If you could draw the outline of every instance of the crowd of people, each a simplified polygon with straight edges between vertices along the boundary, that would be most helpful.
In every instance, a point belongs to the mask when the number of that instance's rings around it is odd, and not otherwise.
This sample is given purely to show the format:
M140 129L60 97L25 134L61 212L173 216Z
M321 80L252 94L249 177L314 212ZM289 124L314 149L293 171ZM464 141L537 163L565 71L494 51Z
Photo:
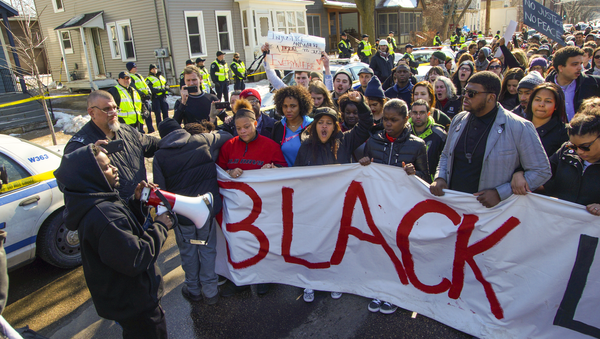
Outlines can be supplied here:
M189 64L182 73L182 97L176 105L174 118L165 117L158 127L161 140L131 127L119 114L123 109L115 99L118 94L95 90L88 98L89 123L70 140L56 176L65 195L67 228L79 231L85 276L99 315L120 322L125 338L137 326L147 338L166 337L164 313L160 304L162 280L155 261L169 229L174 226L186 280L181 292L189 301L210 304L247 288L228 281L218 291L219 279L214 271L216 222L210 220L202 226L180 215L176 224L167 213L153 219L140 212L140 190L154 186L145 182L144 158L154 157L154 182L166 191L189 196L210 193L215 197L210 207L213 217L220 211L216 165L222 168L230 177L242 180L247 171L287 167L358 163L366 167L373 162L401 168L409 176L414 175L429 184L431 195L442 196L446 188L471 194L484 206L490 209L512 195L536 192L584 205L589 213L600 217L600 72L600 53L595 32L576 32L566 37L574 46L550 45L547 39L539 35L520 41L517 37L507 44L498 35L488 47L485 40L462 45L454 61L438 50L431 58L432 68L422 82L415 79L410 45L404 57L394 64L395 40L381 39L373 56L360 54L371 65L359 71L359 83L352 89L352 76L343 69L331 75L328 55L322 54L324 72L295 71L296 86L287 86L265 62L266 74L276 90L274 100L280 121L261 112L261 95L254 89L239 89L228 95L232 113L228 116L214 106L219 99L206 92L201 68ZM398 306L376 298L368 304L368 311L392 314ZM121 139L124 149L107 155L105 147ZM304 301L315 300L312 286L305 286ZM269 293L270 283L257 285L258 295ZM159 77L148 79L151 84L163 82ZM343 43L339 54L348 53ZM333 299L343 295L333 290Z

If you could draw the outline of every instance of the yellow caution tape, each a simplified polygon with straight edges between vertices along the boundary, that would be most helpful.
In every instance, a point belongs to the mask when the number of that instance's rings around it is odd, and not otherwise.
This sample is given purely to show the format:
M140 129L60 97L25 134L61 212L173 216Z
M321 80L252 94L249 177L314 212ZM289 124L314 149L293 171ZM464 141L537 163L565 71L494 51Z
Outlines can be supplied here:
M35 183L45 181L54 178L54 171L49 171L47 172L28 177L2 185L2 188L0 188L0 193L8 192L9 191L23 187L31 185Z
M36 96L29 98L11 102L0 104L0 108L16 105L24 103L38 100L42 99L46 100L59 98L70 97L84 96L89 94L85 93L87 94L72 94L68 95L50 96Z
M254 73L246 76L251 76L263 74L266 72L258 72Z

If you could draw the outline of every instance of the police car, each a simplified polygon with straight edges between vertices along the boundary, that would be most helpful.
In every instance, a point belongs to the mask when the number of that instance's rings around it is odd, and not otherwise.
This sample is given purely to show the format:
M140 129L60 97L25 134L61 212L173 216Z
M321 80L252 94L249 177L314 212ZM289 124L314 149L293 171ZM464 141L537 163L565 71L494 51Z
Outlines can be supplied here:
M52 150L21 139L5 135L0 135L0 170L1 174L0 201L0 229L7 231L7 239L4 245L7 256L8 268L12 269L31 262L37 255L47 262L55 266L63 268L72 268L81 264L80 246L77 232L68 230L65 226L63 218L64 200L53 174L54 170L60 165L62 148Z
M414 48L412 53L415 61L419 63L419 67L417 68L418 74L415 75L418 81L422 81L431 68L430 63L430 59L433 53L440 50L446 54L446 56L450 57L454 60L455 54L447 45L442 47L424 47ZM395 66L398 62L405 55L402 53L395 53ZM445 66L442 63L441 67Z

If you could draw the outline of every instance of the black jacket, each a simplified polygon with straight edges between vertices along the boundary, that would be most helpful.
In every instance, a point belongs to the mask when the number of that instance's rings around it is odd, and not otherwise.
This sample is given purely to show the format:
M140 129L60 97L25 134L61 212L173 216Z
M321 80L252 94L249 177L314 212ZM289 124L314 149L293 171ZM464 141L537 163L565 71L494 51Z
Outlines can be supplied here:
M597 162L590 165L583 171L583 162L576 152L567 148L564 144L557 152L549 158L552 171L552 178L544 184L544 194L583 205L588 205L592 203L600 203L600 170L600 163Z
M429 126L424 132L419 135L414 129L414 127L411 122L413 136L414 135L420 138L425 141L427 152L429 172L432 177L432 181L436 172L440 157L446 142L447 136L443 126L437 124L430 121Z
M375 76L377 76L382 84L392 75L392 69L394 66L394 55L389 55L386 60L381 56L379 50L371 59L370 63L370 67L373 71Z
M434 108L432 113L431 115L435 122L435 123L439 125L447 132L451 123L451 119L443 112L441 110L437 109Z
M576 86L574 98L574 111L577 112L583 100L592 97L596 96L600 96L600 76L591 75L587 75L583 73L576 79ZM556 72L551 72L544 81L554 83Z
M119 196L119 192L110 187L92 152L91 144L64 156L58 169L54 172L63 189L65 203L64 218L66 227L71 230L77 230L81 247L84 275L98 315L107 319L117 320L126 319L156 308L163 294L162 277L156 262L161 248L167 237L167 227L160 222L149 222L146 231L142 225L144 217L140 212L140 201L131 198L128 205Z
M406 164L412 163L418 176L427 182L431 182L428 166L427 151L425 142L421 139L411 134L411 127L408 123L402 134L392 143L386 138L385 131L381 131L371 137L367 142L365 149L366 156L373 159L374 163L379 163L402 167L402 161Z
M323 144L320 140L316 146L309 136L308 130L304 131L301 136L302 139L300 148L297 155L294 166L305 166L352 163L353 152L364 143L370 136L370 129L373 124L373 120L371 112L369 108L364 101L357 104L359 118L359 122L351 129L345 132L339 132L335 137L335 141L338 145L337 156L337 160L331 149L331 143ZM313 125L312 129L317 125Z
M566 124L562 123L559 119L554 118L545 124L537 128L536 129L541 141L547 156L550 158L565 142L569 140Z
M124 150L109 155L112 164L118 168L120 180L120 188L119 190L121 198L126 199L132 195L137 185L143 180L147 180L145 164L145 158L153 157L155 152L158 148L159 139L145 134L140 133L132 127L125 124L121 124L120 128L116 133L115 140L123 139L124 143ZM105 134L92 120L85 125L70 139L65 148L64 153L69 154L77 149L100 140L104 140L108 138Z
M455 96L455 97L448 100L445 105L442 106L440 102L438 100L436 103L436 108L440 110L444 113L451 119L453 119L455 115L456 115L462 111L462 97L458 96Z
M167 191L181 195L193 197L210 192L214 196L212 213L213 217L221 210L222 204L219 194L219 189L217 181L217 172L215 162L218 157L218 152L221 146L233 136L223 130L216 133L205 133L192 135L183 129L178 129L170 133L159 141L159 149L155 154L153 162L153 172L154 182ZM192 225L191 220L179 214L178 219L182 225Z

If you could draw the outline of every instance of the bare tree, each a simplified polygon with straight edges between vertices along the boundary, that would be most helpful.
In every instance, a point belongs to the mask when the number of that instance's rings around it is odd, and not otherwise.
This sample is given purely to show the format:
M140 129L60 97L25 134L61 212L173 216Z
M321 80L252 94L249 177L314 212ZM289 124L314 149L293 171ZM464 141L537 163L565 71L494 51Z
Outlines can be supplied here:
M598 0L577 0L579 1L563 2L562 5L564 10L567 17L574 24L581 22L586 22L596 17L600 12L600 6L598 6Z
M15 70L19 73L30 71L34 81L27 86L32 88L41 97L41 104L45 113L47 123L51 133L53 144L57 146L57 141L52 121L45 98L44 98L46 91L36 61L43 50L43 46L46 39L43 36L37 19L41 13L37 13L34 4L32 0L10 0L12 6L19 10L21 20L16 21L19 25L23 34L17 35L11 30L15 43L15 47L9 46L12 53L16 52L20 60L23 64L19 70ZM9 28L5 26L5 29L9 30Z
M362 33L366 34L375 39L377 38L375 31L374 21L375 5L375 0L355 0L356 6L361 18L361 25Z

